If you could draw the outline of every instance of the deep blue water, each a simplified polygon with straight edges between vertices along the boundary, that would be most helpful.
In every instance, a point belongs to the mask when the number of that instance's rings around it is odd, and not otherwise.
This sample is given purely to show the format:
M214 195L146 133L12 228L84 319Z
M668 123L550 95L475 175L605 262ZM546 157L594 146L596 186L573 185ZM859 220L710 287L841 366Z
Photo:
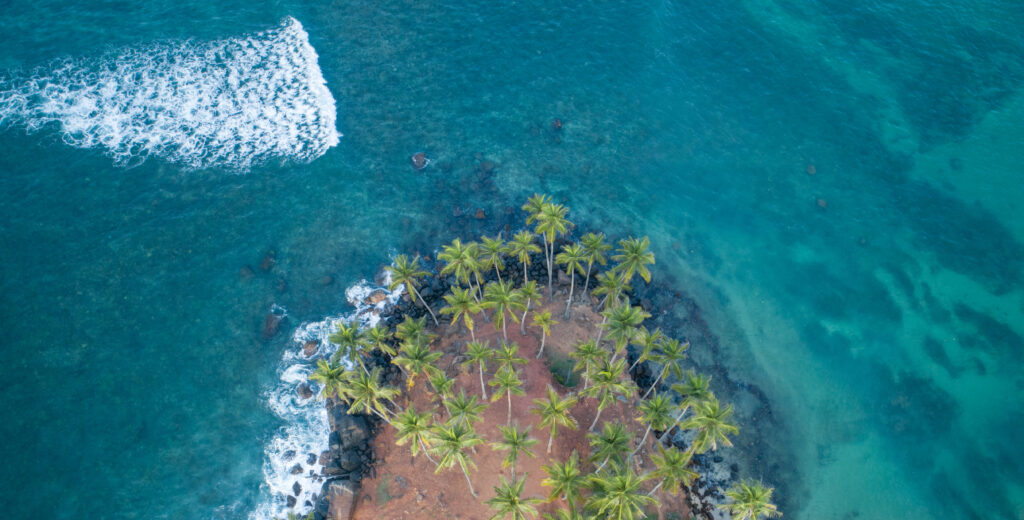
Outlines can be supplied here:
M650 234L661 272L676 277L705 310L731 374L764 390L782 427L740 436L770 446L784 460L751 462L747 469L780 489L787 518L1023 518L1024 456L1014 433L1024 427L1024 300L1022 296L1024 108L1024 10L1018 2L593 2L419 2L178 2L6 2L0 17L0 93L27 92L26 106L0 105L0 290L3 345L0 349L0 496L10 518L244 518L270 498L264 483L265 448L284 425L268 406L294 326L345 310L344 288L374 273L393 251L428 251L455 233L501 229L506 212L536 190L548 192L572 206L574 216L613 234ZM272 102L284 116L318 98L304 90L277 95L307 63L244 61L244 50L290 52L303 46L273 33L288 16L301 22L335 103L340 141L328 150L320 119L295 127L296 153L270 152L252 169L239 165L282 132L225 131L213 115L204 140L190 140L163 107L127 120L88 117L185 100L176 93L144 88L168 73L210 95L225 93L204 81L232 70L252 95L231 99L251 108ZM260 325L275 303L290 315L279 335L264 341ZM136 105L96 86L128 74ZM171 134L178 137L139 165L138 151ZM422 173L411 169L408 156L422 150L434 160ZM481 179L475 166L485 159L499 164L491 179ZM486 221L456 216L455 210L485 209ZM258 265L272 249L277 262L265 273ZM229 37L248 44L217 55ZM108 104L101 109L74 105L81 98ZM554 116L565 121L560 135L549 130Z

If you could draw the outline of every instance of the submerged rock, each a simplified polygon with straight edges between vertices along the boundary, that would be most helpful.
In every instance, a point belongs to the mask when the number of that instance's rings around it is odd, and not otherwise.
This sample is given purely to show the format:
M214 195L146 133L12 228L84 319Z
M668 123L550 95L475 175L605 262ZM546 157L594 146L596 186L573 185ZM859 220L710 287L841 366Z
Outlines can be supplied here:
M423 152L419 152L412 155L410 159L412 166L417 170L421 170L427 166L430 161Z
M299 397L304 400L313 397L314 394L309 384L304 382L297 386L296 390Z

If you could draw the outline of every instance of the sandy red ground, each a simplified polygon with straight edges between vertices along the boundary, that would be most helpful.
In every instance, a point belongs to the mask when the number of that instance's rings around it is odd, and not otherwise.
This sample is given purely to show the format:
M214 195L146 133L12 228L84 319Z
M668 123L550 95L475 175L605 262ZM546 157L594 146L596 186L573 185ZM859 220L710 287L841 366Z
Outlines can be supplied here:
M510 476L500 465L506 453L487 446L479 446L473 460L477 467L469 473L479 497L472 496L464 476L457 466L435 474L435 466L421 454L413 460L408 447L395 445L395 429L386 425L377 436L374 447L377 460L375 474L363 481L361 496L354 517L358 520L405 519L489 519L494 512L483 502L494 496L494 487L499 484L501 475ZM549 359L566 356L576 343L596 336L598 316L586 305L574 306L573 319L563 320L564 298L555 294L556 303L547 307L559 323L553 326L542 359L534 358L540 346L539 329L527 326L527 336L520 335L519 325L509 322L509 341L520 344L520 355L531 361L521 369L525 396L512 396L512 420L522 426L532 425L531 435L539 441L532 449L536 457L521 456L516 467L517 475L527 473L524 496L546 498L549 490L540 483L546 475L541 466L557 460L566 460L575 448L584 460L589 454L586 432L596 413L596 403L590 398L581 400L571 411L579 424L577 431L560 428L550 454L545 453L549 432L538 428L539 416L529 411L535 398L543 397L549 383L561 394L581 388L567 389L555 381L548 367ZM460 369L462 358L455 354L470 338L460 322L453 327L441 326L439 333L442 337L433 346L445 353L439 362L456 381L455 393L462 387L468 393L481 394L478 372ZM638 397L626 402L617 402L603 411L596 432L604 421L616 421L628 425L634 432L634 447L643 435L645 427L636 420ZM488 443L501 439L497 426L506 424L508 402L504 397L490 404L483 416L485 420L477 425L477 431ZM410 397L419 411L434 406L425 381L420 381L407 396L397 401L404 405ZM684 495L673 496L658 492L662 503L661 513L676 512L683 518L689 517ZM502 334L494 331L493 324L478 319L476 334L479 341L489 340L492 346L500 345ZM653 432L634 461L637 472L649 471L651 467L646 455L654 440ZM565 505L562 500L538 505L539 513L550 513ZM439 409L437 417L445 419L444 411ZM652 480L647 486L652 489L656 483ZM492 388L488 386L488 397L492 396ZM586 463L585 472L593 466ZM485 378L493 374L493 366Z

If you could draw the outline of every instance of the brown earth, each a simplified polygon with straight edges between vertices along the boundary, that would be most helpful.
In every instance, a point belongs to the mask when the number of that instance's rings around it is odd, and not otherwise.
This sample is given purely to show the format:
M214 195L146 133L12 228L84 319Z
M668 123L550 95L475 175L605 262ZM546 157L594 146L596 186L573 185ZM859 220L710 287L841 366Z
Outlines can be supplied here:
M510 476L510 471L500 468L506 452L492 449L489 443L501 439L497 426L506 424L508 404L506 398L491 402L476 430L488 443L477 447L473 460L477 467L468 473L479 496L471 496L465 477L457 466L435 474L435 466L421 454L413 460L408 446L396 446L394 428L384 425L374 441L375 470L363 481L361 495L353 518L357 520L401 519L489 519L494 513L484 502L493 497L501 475ZM541 467L554 461L565 461L575 449L584 461L589 454L586 432L596 413L596 402L590 398L584 399L571 411L580 426L575 430L559 429L550 454L545 453L549 432L538 428L539 416L530 412L534 399L543 397L549 384L562 395L574 389L568 389L554 380L548 364L564 365L559 371L564 374L566 356L579 341L595 337L600 317L587 305L574 305L572 320L563 319L565 295L555 294L555 302L546 306L559 323L553 326L542 359L535 358L540 345L540 328L527 326L527 335L521 335L518 325L509 321L508 340L520 344L520 355L530 361L520 369L526 395L511 397L512 421L531 426L531 436L539 441L532 449L536 457L521 455L516 467L517 475L527 474L523 497L546 498L549 490L540 483L547 476ZM437 332L441 337L433 346L445 354L437 364L456 380L455 393L461 389L479 396L481 391L477 370L461 370L462 356L457 354L471 338L460 322L450 327L443 323ZM622 422L633 431L633 448L643 435L645 428L637 419L638 395L626 402L619 401L603 410L595 431L606 421ZM429 385L419 380L410 393L397 401L407 407L409 398L419 411L438 406L438 418L445 420L444 412L428 393ZM671 495L659 490L658 497L662 503L658 517L673 511L686 519L689 513L684 494ZM476 327L477 341L489 341L492 346L499 346L503 335L492 324L478 319ZM654 440L653 432L632 462L637 472L651 471L652 467L647 457ZM540 513L551 513L566 505L561 499L537 506ZM593 470L594 465L584 463L583 471ZM653 479L647 483L648 490L657 484ZM494 374L492 369L485 376L485 382ZM493 396L492 387L487 388L488 397Z

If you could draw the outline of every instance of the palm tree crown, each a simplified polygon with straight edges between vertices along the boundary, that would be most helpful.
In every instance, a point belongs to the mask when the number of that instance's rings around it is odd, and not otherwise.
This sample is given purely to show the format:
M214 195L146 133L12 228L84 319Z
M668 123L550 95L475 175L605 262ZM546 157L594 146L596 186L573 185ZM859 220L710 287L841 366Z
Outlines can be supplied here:
M526 335L525 327L526 325L526 315L530 310L532 303L540 301L541 295L537 288L536 281L526 281L517 291L517 297L523 305L523 314L521 318L521 334Z
M491 444L494 449L508 452L502 463L502 468L511 467L511 472L514 479L516 476L515 465L521 453L535 458L535 454L529 449L539 441L529 436L530 427L520 430L517 425L513 425L505 426L499 425L499 430L502 436L501 440Z
M631 379L624 378L625 368L625 360L621 359L615 362L603 361L595 367L591 375L592 385L589 389L584 390L585 395L596 397L598 401L598 411L589 429L592 432L603 409L612 404L618 395L627 396L634 392L635 386Z
M522 387L522 382L519 376L519 372L512 369L507 366L498 370L494 377L488 384L497 388L491 399L494 402L501 397L501 393L505 393L508 401L508 412L507 423L511 425L511 395L526 395Z
M639 476L634 473L631 468L626 468L609 475L591 475L590 484L593 494L588 501L587 506L594 514L594 518L598 518L610 520L637 520L646 516L642 509L646 506L659 504L656 499L641 492L642 483L649 477L647 475Z
M605 309L619 305L619 300L624 293L631 290L631 286L622 271L616 270L612 270L598 274L596 278L598 283L598 287L594 289L593 294L597 296L605 295L599 305L603 305Z
M550 203L550 199L546 194L535 194L529 198L522 208L527 214L526 224L530 225L540 217L541 212L545 205Z
M730 512L734 520L757 520L761 518L779 517L783 515L771 501L773 488L764 486L761 482L744 480L733 485L725 494L733 502L720 506Z
M419 414L412 404L402 412L395 415L391 422L397 429L396 444L400 446L410 442L410 450L413 456L417 456L422 448L424 454L430 459L430 455L427 451L427 443L430 438L431 418L434 411L425 411Z
M419 267L419 258L415 257L411 262L405 254L401 254L395 257L392 265L385 268L391 277L391 282L387 288L392 291L402 284L410 291L410 297L414 303L422 299L417 289L420 279L431 274ZM438 321L430 307L423 301L423 305L430 314L436 325Z
M522 231L518 233L508 242L506 252L511 255L515 256L523 266L524 283L528 281L527 274L527 268L531 262L531 254L541 252L541 248L534 243L535 235L528 231Z
M559 498L564 499L568 504L572 513L576 512L576 503L581 497L581 493L586 481L580 469L578 452L575 449L565 463L556 461L549 465L542 466L548 477L542 480L542 486L552 487L547 501L553 501Z
M617 465L621 465L625 454L629 447L630 436L623 424L615 422L605 422L601 433L587 433L591 448L590 462L602 461L598 470L608 462L612 462Z
M670 373L677 378L682 378L682 373L681 364L687 357L686 353L690 346L689 342L681 343L676 339L667 339L662 342L659 347L661 353L654 358L655 361L662 364L662 369L657 377L643 396L644 399L650 394L666 374Z
M367 414L373 413L386 420L390 411L383 401L391 401L400 394L397 389L381 385L380 381L381 367L375 367L370 373L354 372L350 379L349 386L349 396L351 400L349 413L360 411Z
M326 398L335 397L339 399L347 399L347 373L345 367L337 364L329 364L325 359L319 359L315 371L309 376L309 380L318 382L321 386L321 395Z
M532 324L533 326L541 327L541 344L536 357L540 358L544 350L546 337L551 336L550 327L558 322L552 319L550 311L545 311L543 312L534 312Z
M605 235L602 233L588 233L581 237L580 242L582 246L584 258L587 264L586 277L584 285L584 296L588 289L590 274L595 263L602 266L607 265L607 260L605 253L613 247L605 242Z
M537 509L533 506L543 501L536 498L523 498L522 496L525 479L514 479L510 482L501 475L501 483L494 487L496 496L484 502L497 512L489 520L525 520L529 517L537 516Z
M600 327L608 331L608 337L615 342L615 348L612 360L616 359L619 354L634 337L637 332L637 327L651 315L639 307L623 304L601 312L606 319Z
M469 452L474 446L484 443L483 439L471 429L460 425L452 424L437 425L432 429L430 434L431 444L429 448L438 458L436 473L457 465L462 469L472 495L477 496L468 475L468 469L475 466L470 457Z
M505 243L499 234L496 238L481 237L480 256L478 257L481 263L495 270L499 281L501 281L500 271L504 269L503 254L505 250Z
M639 274L645 282L650 282L650 273L647 266L655 264L655 258L653 253L648 251L650 244L649 238L645 236L640 239L632 237L619 241L618 253L611 258L619 263L618 269L623 271L627 280L631 280L635 274Z
M515 311L519 310L525 305L519 300L519 295L513 288L511 282L493 282L486 285L484 291L484 299L482 307L496 310L493 317L496 330L500 327L504 338L507 342L506 317L506 313L513 321L518 322L518 317Z
M467 396L464 389L460 389L460 394L449 399L446 399L443 404L449 413L449 421L453 424L459 424L469 429L475 423L483 420L481 415L488 405L479 401L476 395Z
M444 300L448 303L448 306L441 309L440 313L444 315L448 314L452 315L451 325L454 325L457 320L462 316L465 327L469 330L474 341L475 339L473 314L480 312L480 308L469 294L469 290L465 288L452 287L451 293L444 296Z
M660 394L656 394L649 399L643 400L640 405L641 416L639 420L648 426L643 437L632 454L636 454L643 446L651 430L663 431L673 424L673 418L671 413L673 409L673 404L671 400L668 396Z
M699 475L688 467L692 457L692 453L670 448L666 449L659 445L659 453L650 457L656 468L652 473L652 477L661 479L657 486L647 494L653 495L663 484L668 492L673 493L680 491L682 487L690 485Z
M695 453L703 453L709 450L717 450L719 441L726 446L733 446L728 436L738 434L738 427L733 424L730 419L733 413L733 407L730 405L723 409L717 399L713 398L697 404L694 408L694 416L683 422L682 427L688 429L694 429L698 431L691 448Z
M551 297L552 291L552 282L553 268L552 264L554 241L558 235L567 233L572 224L566 217L568 210L565 206L559 204L547 203L541 209L540 215L536 219L537 224L535 228L535 232L544 238L546 265L548 273L548 280L549 298Z
M547 453L551 452L552 443L557 434L557 428L561 426L572 429L577 429L577 423L574 417L570 414L570 409L577 403L578 398L571 394L561 398L551 385L548 385L546 398L538 398L533 400L535 407L531 408L532 412L540 415L541 419L539 426L550 430L549 442L547 446Z

